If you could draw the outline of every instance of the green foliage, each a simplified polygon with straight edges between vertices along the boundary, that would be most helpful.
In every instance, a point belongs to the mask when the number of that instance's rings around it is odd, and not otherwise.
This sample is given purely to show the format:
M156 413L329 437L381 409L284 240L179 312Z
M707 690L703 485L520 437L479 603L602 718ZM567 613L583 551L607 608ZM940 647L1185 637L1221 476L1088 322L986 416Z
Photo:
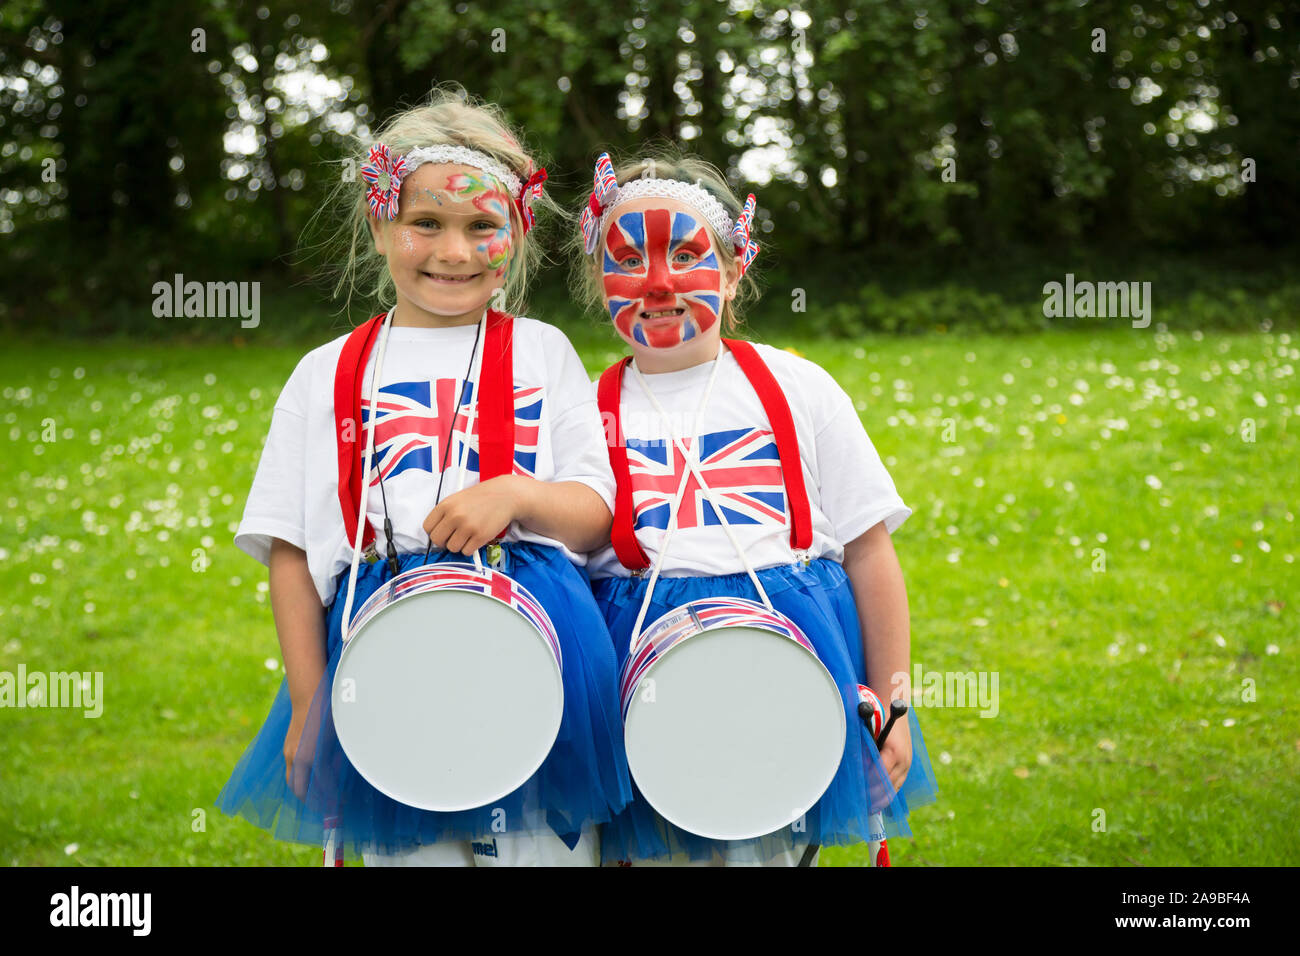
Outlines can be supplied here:
M798 9L695 0L664 11L585 0L512 0L491 4L409 0L287 5L270 0L154 0L129 7L100 0L75 5L7 3L0 19L0 237L7 304L41 310L52 323L86 325L69 307L81 302L108 309L175 271L230 282L263 275L300 276L312 267L294 255L304 226L325 195L349 128L361 132L446 79L501 105L551 167L548 190L572 207L586 195L593 156L603 147L629 152L656 138L680 141L729 172L744 194L753 148L772 146L780 160L757 185L759 238L832 259L844 249L930 248L997 257L1028 245L1179 244L1188 249L1291 239L1300 210L1300 182L1291 174L1300 113L1293 85L1300 25L1280 0L1239 8L1181 0L1150 7L1115 0L903 6L883 0L801 3ZM865 291L859 304L881 328L910 328L910 310L892 320ZM317 99L303 98L300 81L310 73ZM1255 164L1255 182L1242 181L1247 162ZM915 308L944 307L945 294Z
M1296 250L1239 250L1202 254L1147 248L1084 249L1017 248L999 257L994 269L980 255L897 249L887 252L831 256L790 267L777 265L769 276L759 275L765 287L762 300L752 309L749 322L761 335L792 329L806 335L848 339L871 331L903 334L991 332L1021 334L1049 328L1110 327L1125 324L1125 318L1045 318L1043 285L1063 281L1067 272L1082 281L1150 281L1153 324L1184 329L1224 329L1295 328L1300 321L1300 284L1286 264ZM795 292L803 289L804 311L795 311Z

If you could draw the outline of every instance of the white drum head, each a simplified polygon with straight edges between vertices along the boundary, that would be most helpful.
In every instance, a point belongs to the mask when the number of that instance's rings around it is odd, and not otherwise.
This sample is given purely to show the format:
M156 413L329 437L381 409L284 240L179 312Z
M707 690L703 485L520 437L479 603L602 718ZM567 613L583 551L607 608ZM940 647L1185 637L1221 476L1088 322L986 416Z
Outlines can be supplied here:
M627 710L625 736L629 769L644 797L665 819L694 834L713 839L734 840L761 836L793 823L816 804L836 774L843 755L846 727L844 707L831 675L812 653L786 637L756 627L729 627L703 631L670 647L646 673Z
M512 608L487 596L469 591L443 589L408 595L376 613L351 639L342 652L331 693L335 728L346 755L363 777L381 792L401 802L424 810L453 811L485 806L517 789L541 766L557 736L563 712L563 684L558 662L542 634Z

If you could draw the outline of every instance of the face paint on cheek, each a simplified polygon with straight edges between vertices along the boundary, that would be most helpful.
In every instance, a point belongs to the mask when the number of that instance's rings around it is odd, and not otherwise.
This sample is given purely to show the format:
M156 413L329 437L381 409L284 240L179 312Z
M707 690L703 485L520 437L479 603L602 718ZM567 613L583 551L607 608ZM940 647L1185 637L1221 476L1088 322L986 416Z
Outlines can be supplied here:
M486 257L489 266L496 270L496 277L504 276L507 268L512 244L511 224L508 207L504 194L497 192L474 199L474 205L482 211L502 220L502 225L476 247L478 252Z
M507 270L513 243L510 216L510 204L508 196L496 179L490 176L461 173L453 173L447 177L443 191L452 203L470 201L475 208L500 221L502 225L489 235L483 236L476 247L476 251L484 257L489 267L495 270L495 277L500 278Z
M642 212L627 212L610 225L602 252L602 282L606 304L618 333L629 343L651 348L673 348L709 331L718 321L722 307L721 274L708 229L687 212L651 208ZM661 317L654 314L680 310L680 315Z
M496 231L488 242L481 244L477 247L479 252L486 254L489 265L496 269L495 276L499 277L503 276L507 270L510 251L512 247L509 224L506 224Z

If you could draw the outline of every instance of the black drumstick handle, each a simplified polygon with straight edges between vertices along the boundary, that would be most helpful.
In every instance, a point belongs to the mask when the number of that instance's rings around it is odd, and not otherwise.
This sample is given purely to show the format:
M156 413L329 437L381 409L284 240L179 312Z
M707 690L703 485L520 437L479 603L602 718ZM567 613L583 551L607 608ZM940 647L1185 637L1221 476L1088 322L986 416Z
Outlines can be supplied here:
M896 699L891 702L889 718L876 740L877 748L881 749L894 724L898 719L906 714L908 710L908 705L901 699Z
M816 843L810 843L806 848L800 860L797 865L799 867L811 867L812 861L821 846Z
M876 740L877 748L881 749L896 720L905 715L908 709L907 703L900 699L896 699L891 702L890 709L890 715ZM810 843L806 848L797 866L802 867L810 867L812 860L820 848L817 843ZM858 708L859 717L869 726L873 710L869 703L865 701L859 703Z

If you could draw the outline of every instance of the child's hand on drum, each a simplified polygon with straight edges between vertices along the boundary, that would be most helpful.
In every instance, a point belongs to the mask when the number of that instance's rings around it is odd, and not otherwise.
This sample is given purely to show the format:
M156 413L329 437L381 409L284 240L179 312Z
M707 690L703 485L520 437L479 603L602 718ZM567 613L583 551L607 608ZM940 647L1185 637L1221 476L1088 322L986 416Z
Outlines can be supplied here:
M423 527L434 547L468 555L491 542L516 516L520 493L517 483L517 476L503 475L472 486L448 496L432 510L423 523Z
M895 789L900 790L907 776L912 759L912 743L910 737L910 728L905 718L895 722L880 752L883 764Z

